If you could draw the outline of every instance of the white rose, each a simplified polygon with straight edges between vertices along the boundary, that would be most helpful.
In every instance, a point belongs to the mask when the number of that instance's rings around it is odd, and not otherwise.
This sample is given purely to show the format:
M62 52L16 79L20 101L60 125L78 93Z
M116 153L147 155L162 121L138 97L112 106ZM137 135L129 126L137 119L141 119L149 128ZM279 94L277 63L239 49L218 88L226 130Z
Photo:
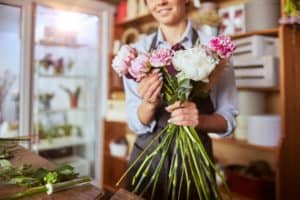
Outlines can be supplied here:
M176 70L180 71L179 75L178 76L194 80L195 81L199 81L208 82L208 78L211 73L214 69L218 63L219 61L207 55L204 49L200 47L194 47L196 48L191 48L186 50L182 50L176 51L172 59L172 62Z

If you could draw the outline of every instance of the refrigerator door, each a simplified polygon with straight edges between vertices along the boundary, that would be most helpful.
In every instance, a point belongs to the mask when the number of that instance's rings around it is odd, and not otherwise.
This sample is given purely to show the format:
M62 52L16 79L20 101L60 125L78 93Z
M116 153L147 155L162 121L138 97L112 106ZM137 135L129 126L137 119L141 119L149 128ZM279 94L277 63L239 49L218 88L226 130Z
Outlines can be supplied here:
M21 72L22 68L21 57L22 40L21 36L22 12L22 7L18 5L0 3L0 137L14 137L19 135L20 113L20 94Z
M34 141L32 149L48 159L58 164L67 163L71 164L80 175L85 175L94 176L96 148L99 118L99 104L100 54L100 20L99 16L83 12L73 11L70 9L61 9L39 4L35 4L34 27L34 46L33 65L34 69L33 120L33 129Z

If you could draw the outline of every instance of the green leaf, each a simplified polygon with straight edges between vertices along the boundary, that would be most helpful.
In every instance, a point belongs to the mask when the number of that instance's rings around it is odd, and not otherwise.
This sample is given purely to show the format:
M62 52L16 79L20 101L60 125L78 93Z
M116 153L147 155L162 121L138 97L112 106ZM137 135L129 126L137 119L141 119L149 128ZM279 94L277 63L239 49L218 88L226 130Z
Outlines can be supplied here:
M3 168L8 168L12 167L12 164L10 163L11 162L5 159L0 159L0 167Z
M59 182L58 175L58 173L54 171L55 172L48 172L44 178L43 179L45 183L53 184Z
M12 184L22 185L28 187L30 187L40 185L40 181L38 179L30 177L20 176L19 177L11 178L8 182Z

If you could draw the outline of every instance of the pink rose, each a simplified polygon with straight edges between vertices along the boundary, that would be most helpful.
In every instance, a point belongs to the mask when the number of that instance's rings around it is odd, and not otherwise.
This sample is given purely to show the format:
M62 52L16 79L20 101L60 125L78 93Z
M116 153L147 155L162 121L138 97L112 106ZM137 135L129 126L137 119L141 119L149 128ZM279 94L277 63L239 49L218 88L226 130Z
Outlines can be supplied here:
M222 35L217 37L216 37L210 40L209 45L208 47L212 50L216 52L221 58L228 58L233 52L236 48L236 46L231 40L229 37Z
M112 66L115 71L120 75L118 76L126 75L128 72L129 66L130 68L131 61L135 59L137 55L137 53L136 49L129 46L130 45L125 45L121 47L121 48L114 59L113 58Z
M149 61L152 67L158 67L167 66L171 64L171 62L174 51L169 49L164 49L160 48L152 52L152 54Z
M151 67L149 61L150 55L146 53L145 54L141 54L137 56L133 61L132 59L131 65L128 70L130 75L138 82L143 78L146 76L147 72L149 72Z

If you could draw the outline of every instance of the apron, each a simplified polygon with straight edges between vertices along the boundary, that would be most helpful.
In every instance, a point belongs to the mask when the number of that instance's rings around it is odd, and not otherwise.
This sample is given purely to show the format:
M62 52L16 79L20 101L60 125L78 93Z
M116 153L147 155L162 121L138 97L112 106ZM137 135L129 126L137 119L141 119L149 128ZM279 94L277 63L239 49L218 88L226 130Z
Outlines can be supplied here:
M129 167L131 164L144 149L147 145L166 125L167 121L170 117L169 113L165 111L166 104L161 103L156 110L155 114L155 118L157 122L153 132L141 135L138 136L134 145L133 150L130 158ZM153 199L158 200L167 200L168 192L168 171L171 163L172 153L173 152L169 151L167 156L156 186L156 192ZM192 99L193 102L196 103L197 107L201 114L212 114L214 111L213 105L209 95L205 98ZM213 161L212 143L207 133L197 131L202 142L211 160ZM125 184L125 188L130 191L131 191L135 188L131 186L131 181L138 168L136 166L128 175ZM196 190L195 186L191 183L190 190L190 199L194 200L198 199ZM156 168L159 162L159 158L155 158L152 163L152 165L149 170L151 174ZM155 49L156 49L157 37L157 33L153 39L149 51ZM192 43L195 44L199 36L197 32L193 29L192 39ZM149 155L162 139L160 137L157 142L153 143L148 151ZM181 191L181 198L182 200L186 199L186 187L184 184ZM152 186L148 191L142 196L147 199L151 199ZM136 164L139 166L144 159L143 158ZM148 183L148 179L145 179L144 183ZM173 149L174 145L173 143L170 149ZM142 186L139 188L143 188L143 184Z

